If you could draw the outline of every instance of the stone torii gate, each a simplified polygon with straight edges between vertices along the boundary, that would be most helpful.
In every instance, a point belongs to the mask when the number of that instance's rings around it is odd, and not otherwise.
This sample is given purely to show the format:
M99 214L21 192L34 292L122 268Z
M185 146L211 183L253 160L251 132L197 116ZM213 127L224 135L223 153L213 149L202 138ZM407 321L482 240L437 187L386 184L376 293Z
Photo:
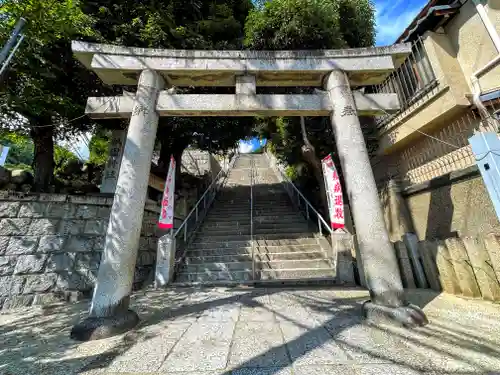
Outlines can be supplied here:
M104 256L101 262L88 318L73 328L72 337L80 340L97 339L126 331L137 324L139 316L129 308L129 304L153 149L160 116L330 116L353 217L371 299L364 306L365 314L370 318L384 316L411 325L423 325L427 320L422 310L406 303L396 257L386 230L376 187L359 121L358 114L370 115L398 110L399 104L396 94L365 94L351 90L351 86L365 86L379 83L402 63L411 50L410 45L405 44L374 48L313 51L198 51L148 49L73 42L72 48L76 58L100 77L105 83L137 86L136 93L113 97L90 97L85 112L92 118L126 118L130 119L114 200L105 242ZM235 87L234 94L177 94L168 87L211 86ZM308 95L297 94L279 95L257 94L257 87L316 87L325 90Z

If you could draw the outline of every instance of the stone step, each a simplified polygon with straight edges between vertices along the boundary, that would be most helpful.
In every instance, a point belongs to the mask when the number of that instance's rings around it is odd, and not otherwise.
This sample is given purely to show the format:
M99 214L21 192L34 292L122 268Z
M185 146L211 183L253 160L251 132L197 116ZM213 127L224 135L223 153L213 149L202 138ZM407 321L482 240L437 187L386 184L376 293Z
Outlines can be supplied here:
M323 268L321 269L283 269L277 270L271 269L265 270L261 270L257 273L261 280L283 280L318 279L329 278L333 279L337 276L334 270L330 268Z
M241 282L250 281L252 278L252 272L244 271L226 271L222 272L215 272L197 273L193 273L179 272L175 280L175 283L199 283L217 281Z
M248 271L244 270L240 271L209 271L196 273L180 272L176 275L175 284L184 283L208 283L216 281L234 283L247 283L253 281L257 282L260 281L285 280L296 280L299 282L305 279L320 281L335 280L336 274L332 269L303 269L273 270L266 270L256 271L255 276L255 280L252 280L252 271Z
M255 245L264 247L267 246L277 246L300 245L314 245L319 246L318 239L313 237L311 238L305 238L283 239L266 239L255 240ZM215 241L207 241L203 242L199 241L191 243L188 248L189 250L194 249L203 249L226 248L233 248L247 247L251 246L251 242L247 240L235 241Z
M265 210L273 212L276 211L291 211L296 212L295 208L291 204L267 203L260 205L254 205L253 208L254 212L257 211L265 211ZM249 203L247 203L243 205L233 205L229 204L225 205L216 204L212 206L211 211L216 212L237 212L241 211L248 212L251 208Z
M278 207L274 208L271 203L268 207L262 208L254 208L253 211L254 215L270 214L275 215L279 215L288 213L289 214L299 214L292 206L282 207ZM224 209L213 207L210 211L210 215L244 215L250 212L251 209L249 205L248 207L234 208L222 208Z
M256 262L256 270L266 271L270 269L282 270L293 269L326 269L331 268L331 264L329 260L323 257L318 259L299 260L301 259L288 260L284 260L260 261Z
M254 224L254 235L286 234L290 234L303 233L312 229L306 222L302 224L297 224L292 226L288 225L289 226L264 227L258 226ZM203 226L198 233L197 237L202 238L206 236L221 236L225 235L230 236L249 236L251 233L251 228L249 224L243 227L237 226L230 228L207 228Z
M267 241L271 240L276 241L281 241L280 243L276 243L276 245L296 244L301 244L303 240L312 239L316 239L316 235L313 233L299 233L296 232L292 233L275 233L254 235L252 240L259 241ZM200 233L194 239L193 243L223 243L234 242L249 241L252 239L250 235L228 235L223 233L219 235ZM261 244L263 245L267 244L267 242Z
M275 222L287 220L293 220L301 217L303 221L305 219L300 213L296 212L290 212L285 214L260 214L254 213L253 217L255 222ZM250 213L249 211L243 214L228 216L228 214L214 214L213 212L209 212L204 222L211 221L224 221L231 222L241 220L250 220Z
M254 228L269 228L278 229L278 228L294 226L302 224L304 225L308 225L304 218L300 216L295 217L287 219L286 221L278 221L272 222L266 221L262 222L254 221ZM202 225L201 230L217 229L246 228L250 228L250 222L229 221L211 222L204 221Z
M313 260L288 260L266 261L264 262L255 260L255 271L282 270L299 270L306 269L310 270L331 268L330 262L326 259L317 259ZM229 262L194 263L186 263L181 266L180 272L187 273L223 272L226 271L252 271L252 261L248 257L245 261Z
M287 197L275 196L271 195L264 197L254 197L254 203L256 206L260 205L264 206L270 203L274 205L282 205L282 206L291 204ZM247 197L246 199L238 198L227 198L229 199L216 198L213 205L229 206L250 204L250 199ZM258 198L262 198L259 202Z
M214 246L205 248L201 247L192 247L192 244L188 249L186 255L189 257L214 256L227 256L240 255L244 256L250 254L252 250L251 246L221 247L214 247ZM313 252L322 252L321 248L317 242L313 244L305 245L294 245L272 246L255 246L254 251L260 253L267 255L278 254L306 253ZM208 245L214 245L213 243Z
M182 273L195 273L218 272L245 271L252 271L252 262L250 258L245 262L220 262L212 263L190 264L185 264L181 266L180 271Z
M224 250L231 250L231 254L238 249L247 248L251 246L250 241L233 241L229 242L220 242L216 243L212 242L193 242L188 246L187 251L203 251L211 249L217 249L221 251Z
M240 254L228 255L219 255L211 256L207 255L203 252L188 252L185 261L186 264L217 263L242 262L248 261L251 257L251 249L250 251ZM325 257L325 253L321 251L301 252L270 253L260 253L256 247L254 255L256 260L264 262L282 260L313 260L322 259ZM198 254L201 256L196 256Z

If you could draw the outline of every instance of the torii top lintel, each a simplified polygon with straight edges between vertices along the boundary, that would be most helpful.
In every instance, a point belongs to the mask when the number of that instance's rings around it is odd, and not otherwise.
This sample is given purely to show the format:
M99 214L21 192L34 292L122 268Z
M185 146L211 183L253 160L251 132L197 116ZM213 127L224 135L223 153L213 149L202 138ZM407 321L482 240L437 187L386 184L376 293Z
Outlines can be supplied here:
M342 70L347 72L352 86L363 86L381 83L393 70L399 67L411 50L411 44L397 44L385 47L375 47L354 49L291 51L212 51L152 49L88 43L73 40L72 47L75 57L89 69L93 70L107 84L136 85L140 72L145 69L159 70L169 85L180 86L234 86L236 76L246 74L255 75L257 86L304 86L321 87L326 74L333 70Z

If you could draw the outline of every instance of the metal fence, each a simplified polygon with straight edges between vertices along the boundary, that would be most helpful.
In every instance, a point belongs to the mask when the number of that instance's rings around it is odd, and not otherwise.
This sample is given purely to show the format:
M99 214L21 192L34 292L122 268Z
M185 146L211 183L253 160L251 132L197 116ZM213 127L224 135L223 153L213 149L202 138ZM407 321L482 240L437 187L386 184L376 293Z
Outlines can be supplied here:
M433 70L432 66L429 61L422 39L419 38L413 43L411 53L400 67L388 76L385 81L378 85L373 86L368 90L375 93L397 93L401 107L398 113L405 110L410 106L435 87L438 83ZM397 114L377 116L377 123L380 127L390 121Z
M382 157L372 163L377 184L381 185L389 179L395 179L404 187L425 182L448 173L466 168L475 165L475 160L468 140L476 131L498 132L498 121L496 112L500 110L500 99L486 103L488 112L487 117L481 118L477 110L469 110L450 122L442 124L437 130L427 132L427 136L423 135L409 147L397 153Z
M232 168L239 154L235 153L231 161L228 163L226 168L223 167L186 217L181 225L176 229L174 234L175 242L175 261L174 278L184 258L189 244L209 210L217 194L226 181L229 172Z

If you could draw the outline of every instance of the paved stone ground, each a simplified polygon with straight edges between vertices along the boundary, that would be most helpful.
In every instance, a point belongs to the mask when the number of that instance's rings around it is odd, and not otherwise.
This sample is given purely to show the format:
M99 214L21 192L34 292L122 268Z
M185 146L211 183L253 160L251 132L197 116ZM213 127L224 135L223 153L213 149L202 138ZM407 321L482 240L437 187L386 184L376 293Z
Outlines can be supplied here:
M424 308L431 321L429 326L412 331L388 325L369 326L363 323L360 315L362 302L367 299L367 293L359 289L229 289L216 288L212 289L178 289L158 291L150 290L134 296L133 305L143 319L137 330L107 340L79 343L69 339L69 331L72 325L86 315L87 303L22 310L0 315L0 374L77 374L94 375L124 373L145 373L189 375L275 375L358 374L410 375L426 372L436 374L459 373L500 373L500 306L480 301L473 301L426 291L413 291L409 294L412 301Z

